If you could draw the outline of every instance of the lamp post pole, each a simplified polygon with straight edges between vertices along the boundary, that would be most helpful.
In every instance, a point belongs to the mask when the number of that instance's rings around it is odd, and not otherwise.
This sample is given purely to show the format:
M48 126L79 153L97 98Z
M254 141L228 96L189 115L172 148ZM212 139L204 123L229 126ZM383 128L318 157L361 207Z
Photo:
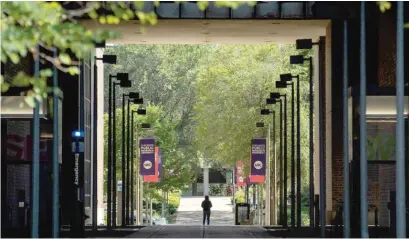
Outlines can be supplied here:
M126 94L123 94L122 103L122 150L121 149L122 155L121 161L122 175L122 199L121 212L122 210L121 217L122 217L121 222L122 226L125 226L126 222L125 221L125 196L127 192L126 191L126 179L125 160L125 136L126 138L125 131L125 100Z
M35 106L33 110L33 140L32 173L32 202L31 221L32 225L31 226L31 235L34 239L39 237L39 206L40 184L40 167L39 160L40 132L40 128L39 101L35 98ZM35 57L34 76L38 77L40 66L39 51ZM37 45L36 50L41 51Z
M283 163L284 159L283 154L283 110L282 101L280 101L280 162L279 166L280 170L280 223L285 226L284 221L284 186L283 167Z
M396 129L397 133L396 150L396 212L396 234L398 238L405 238L406 236L406 216L407 214L405 189L406 185L405 180L405 140L404 109L404 33L404 3L400 0L397 4L397 48L396 83L396 96L397 118L397 125Z
M344 220L343 221L344 226L343 229L343 238L350 238L350 191L349 168L349 144L348 140L349 138L348 131L349 127L348 118L348 39L347 32L348 34L347 25L347 19L344 22L344 34L343 38L344 42L343 49L343 107L343 161L343 185L344 183L343 192L343 203L344 201L343 211L344 215L343 216Z
M284 227L288 227L288 223L287 202L287 150L288 152L287 142L287 98L285 94L283 95L284 97Z
M267 179L266 177L266 196L265 217L265 221L264 225L270 225L271 205L271 146L270 142L271 138L271 131L270 133L271 128L270 124L268 125L267 140L268 155L267 159L266 172ZM274 111L273 114L274 116ZM262 192L262 187L261 190Z
M126 220L126 224L128 225L130 224L129 219L130 221L130 211L129 213L130 207L130 194L132 194L132 192L130 190L130 183L132 182L130 179L130 140L132 140L130 137L130 114L131 110L130 105L130 99L128 99L127 112L127 148L126 167L127 172L126 174L126 178L127 182L126 187L126 216L127 216Z
M134 168L134 129L134 115L135 111L132 111L131 118L131 122L130 126L131 134L130 142L131 146L130 145L131 151L130 159L131 169L131 175L130 173L131 181L130 195L131 205L131 225L135 224L134 223L134 173L135 175Z
M109 93L108 100L108 151L107 164L108 168L107 177L107 228L111 230L112 222L112 207L111 209L112 203L112 196L111 194L112 190L111 186L112 186L112 137L112 114L111 116L112 110L112 77L113 76L109 75L109 79L108 92Z
M117 190L116 173L116 90L115 86L120 84L114 82L113 87L113 142L113 149L112 176L112 187L113 195L112 199L113 203L112 208L112 226L116 228L116 205L117 195L116 188Z
M277 209L276 205L277 205L276 199L277 191L277 185L276 174L277 176L276 169L277 160L276 153L276 114L274 110L273 112L273 146L272 144L273 150L273 154L274 162L273 167L274 171L273 176L273 183L272 181L273 187L273 191L272 200L273 198L272 207L272 216L270 216L270 224L276 225L277 219ZM271 220L272 217L272 222Z
M361 184L360 191L360 227L361 237L365 238L369 237L368 232L368 204L367 197L368 187L367 156L367 150L366 143L367 138L366 107L366 25L365 2L361 1L360 32L360 97L360 115L359 119L360 125L360 186Z
M296 89L297 99L297 121L296 119L297 125L297 151L297 201L297 227L301 227L301 150L300 146L301 142L300 127L300 82L299 75L297 75L296 77L297 91Z
M57 95L54 91L53 96L53 172L53 189L52 205L53 209L52 210L53 214L52 215L53 220L52 225L52 234L53 238L58 238L60 229L59 224L59 182L60 178L59 173L59 157L58 159L59 153L59 113L59 100ZM57 66L53 66L53 87L55 88L59 87L58 84L58 71L56 67ZM57 50L55 48L53 53L55 58L57 57Z
M295 100L294 87L294 83L292 82L288 84L290 84L292 89L291 111L291 122L292 120L291 127L291 226L295 228L295 119L294 115L295 111Z

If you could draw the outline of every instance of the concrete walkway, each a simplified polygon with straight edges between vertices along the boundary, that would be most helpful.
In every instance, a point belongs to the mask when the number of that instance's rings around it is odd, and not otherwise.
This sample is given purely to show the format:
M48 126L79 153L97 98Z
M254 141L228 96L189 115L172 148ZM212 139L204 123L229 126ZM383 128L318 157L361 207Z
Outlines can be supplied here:
M171 225L167 225L163 226L155 226L143 228L143 229L128 236L134 238L272 238L268 233L268 231L263 228L253 226L193 226Z
M202 225L203 215L202 211L201 204L204 198L202 197L182 197L177 212L176 225ZM231 204L230 197L210 197L213 206L211 210L210 225L234 225L234 218L233 207Z

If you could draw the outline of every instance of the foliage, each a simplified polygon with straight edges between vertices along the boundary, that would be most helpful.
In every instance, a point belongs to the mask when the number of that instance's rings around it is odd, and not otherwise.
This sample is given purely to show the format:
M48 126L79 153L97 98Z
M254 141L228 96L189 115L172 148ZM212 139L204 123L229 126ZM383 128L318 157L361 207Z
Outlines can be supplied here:
M105 74L107 75L119 72L129 72L130 79L133 79L133 86L126 91L137 91L143 96L145 104L155 105L161 107L162 113L157 122L166 121L172 125L176 135L177 144L172 148L174 157L179 158L175 163L179 167L188 168L190 172L186 174L192 176L199 171L200 156L195 145L195 124L192 118L194 113L193 108L196 101L196 90L194 86L198 67L202 59L207 57L212 47L204 45L119 45L106 48L105 54L115 54L119 57L116 65L106 66ZM117 97L116 104L121 105L122 97ZM108 81L105 81L106 96L108 93ZM118 88L118 95L122 95L123 91ZM108 105L107 98L104 106ZM185 185L178 185L179 189ZM191 179L184 182L189 183Z
M234 196L235 202L236 203L245 203L245 192L243 190L240 190L236 191Z
M179 206L180 204L180 193L170 193L169 195L168 212L170 214L174 214Z
M95 44L120 36L114 32L103 30L91 31L78 23L78 18L87 15L92 19L97 20L103 24L119 24L121 20L129 20L136 17L144 23L155 24L157 19L154 14L141 11L139 3L134 3L136 11L130 10L129 5L122 2L107 2L102 5L98 2L74 2L75 7L65 5L70 3L50 2L37 2L33 1L23 2L10 1L1 3L1 59L2 63L7 63L18 64L21 58L30 54L36 59L50 63L61 71L74 75L79 73L78 62L73 59L82 59L95 48ZM26 93L26 101L30 106L34 106L34 98L41 102L52 89L47 87L45 78L52 75L51 68L45 67L38 75L30 76L20 72L10 80L1 79L2 92L7 91L10 86L22 87L31 85L32 89ZM103 15L96 14L101 7L111 13ZM40 51L40 47L45 50Z
M185 187L191 181L192 175L192 171L187 164L181 164L181 156L179 152L175 151L177 140L177 136L172 123L165 119L161 119L164 113L160 106L147 105L147 115L143 116L135 115L134 130L137 124L144 123L150 123L155 134L156 139L160 144L160 148L162 152L163 164L163 175L162 180L158 183L144 183L145 196L153 198L159 199L162 197L158 193L158 189L166 191L173 191ZM122 180L122 137L127 135L127 127L125 127L125 135L122 134L122 110L117 108L116 115L116 156L116 180ZM137 167L139 166L138 161L137 143L136 139L137 137L134 133L133 144L135 162L134 168L135 170L134 175L138 175ZM104 179L106 188L107 177L108 141L109 140L105 140L105 159L104 164L105 175ZM143 130L137 130L138 137L148 137L151 131ZM105 124L105 138L107 139L108 124ZM105 114L105 122L108 122L108 116ZM136 110L136 106L132 105L131 110Z
M269 92L278 91L287 95L289 113L291 108L291 89L275 89L274 82L279 79L279 74L290 72L294 75L299 74L301 79L300 93L301 109L301 148L303 185L307 185L309 152L308 141L309 104L308 77L308 64L297 66L289 66L289 56L297 53L294 46L290 45L284 46L263 44L265 45L230 45L216 46L211 54L201 65L195 85L197 89L197 101L195 105L196 141L199 150L204 152L210 158L232 167L238 161L248 162L250 153L250 139L258 137L266 137L264 129L256 129L255 122L264 121L267 125L272 123L271 117L264 117L260 115L260 109L265 107L265 99L269 97ZM288 113L288 147L289 171L291 167L290 161L291 137L291 114ZM275 139L279 139L279 131L277 126ZM308 56L312 52L306 51L300 53ZM274 107L276 112L280 108ZM279 148L278 142L275 147Z
M61 71L74 75L79 74L78 62L95 49L95 43L100 43L106 40L121 37L117 32L104 30L93 31L78 23L79 19L87 17L101 24L109 24L116 25L129 20L138 19L142 25L155 25L158 21L155 13L144 11L144 1L126 2L71 2L7 1L1 3L1 63L19 64L21 58L31 55L36 59L49 63ZM29 86L33 89L21 93L26 95L26 102L33 107L36 100L41 101L54 89L47 87L45 78L52 75L51 66L45 66L38 75L30 76L20 72L10 80L1 78L0 80L2 92L6 92L11 86L16 87ZM246 3L253 6L254 2L240 2L220 1L215 5L235 8ZM200 9L205 10L209 3L199 1L197 4ZM154 1L155 6L159 6L159 1ZM40 50L39 46L45 50Z
M396 140L394 136L378 135L376 136L367 136L367 144L368 156L368 160L390 160L390 158L395 156L395 140Z
M210 196L222 196L222 185L212 184L211 183L209 190Z
M382 13L386 12L386 11L391 9L392 5L390 1L378 1L377 4L379 8ZM409 22L404 25L405 28L409 28Z

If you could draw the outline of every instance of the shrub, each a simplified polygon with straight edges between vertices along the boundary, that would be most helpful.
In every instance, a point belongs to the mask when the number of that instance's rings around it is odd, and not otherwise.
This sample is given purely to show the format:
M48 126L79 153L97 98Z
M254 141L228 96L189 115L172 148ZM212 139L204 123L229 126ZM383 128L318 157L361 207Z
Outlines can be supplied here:
M245 203L245 195L244 191L240 190L241 191L237 191L235 194L235 203Z
M170 193L169 196L169 203L167 209L169 214L174 214L177 210L180 204L180 193Z

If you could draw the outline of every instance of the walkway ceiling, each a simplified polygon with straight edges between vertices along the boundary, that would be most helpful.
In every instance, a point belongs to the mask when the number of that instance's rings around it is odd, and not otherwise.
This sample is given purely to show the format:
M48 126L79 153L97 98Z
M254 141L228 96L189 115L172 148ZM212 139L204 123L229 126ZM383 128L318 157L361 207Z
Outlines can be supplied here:
M321 36L325 36L326 30L329 20L168 20L160 19L158 23L154 26L147 26L143 29L138 21L133 21L123 22L117 25L104 25L88 20L81 21L85 26L92 30L101 29L110 29L121 33L123 38L106 42L113 44L259 44L264 43L287 44L294 44L296 39L305 38L317 39Z

